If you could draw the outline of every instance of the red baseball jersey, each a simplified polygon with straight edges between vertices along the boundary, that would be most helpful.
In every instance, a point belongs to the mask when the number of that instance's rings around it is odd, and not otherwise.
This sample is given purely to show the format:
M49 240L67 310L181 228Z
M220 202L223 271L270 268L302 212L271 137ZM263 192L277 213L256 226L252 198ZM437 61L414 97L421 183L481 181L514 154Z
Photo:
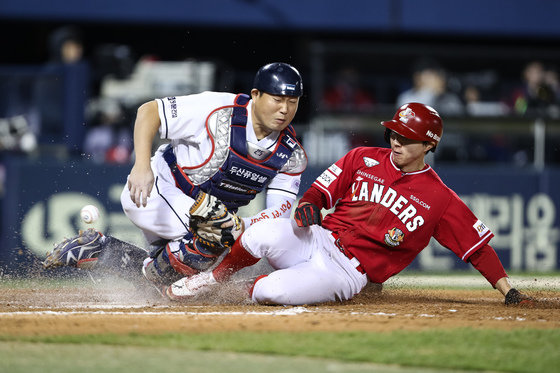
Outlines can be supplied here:
M420 171L404 173L393 163L390 149L383 148L362 147L354 149L322 173L311 186L309 195L316 195L318 190L322 195L320 208L336 208L322 220L324 227L338 234L341 242L360 262L371 281L381 283L404 269L428 244L431 237L453 252L464 261L492 238L494 234L472 212L451 189L444 184L434 170L428 165Z

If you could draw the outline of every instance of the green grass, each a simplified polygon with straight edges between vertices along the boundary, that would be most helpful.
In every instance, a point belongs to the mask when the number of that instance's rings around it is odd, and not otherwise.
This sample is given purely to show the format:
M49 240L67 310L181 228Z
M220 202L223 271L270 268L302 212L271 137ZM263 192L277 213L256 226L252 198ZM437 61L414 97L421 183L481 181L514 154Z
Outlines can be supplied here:
M0 337L0 365L9 363L10 372L23 371L64 372L76 365L97 365L98 370L109 371L110 366L127 362L119 372L133 372L139 361L146 360L146 364L161 364L165 367L192 363L185 357L192 356L193 351L215 351L221 354L242 353L228 356L241 356L245 359L247 355L277 357L287 356L291 359L280 359L284 365L296 358L315 358L315 364L343 363L396 364L400 366L479 371L518 372L553 372L560 366L560 355L557 350L560 345L560 330L542 330L518 329L511 331L493 330L454 329L456 330L402 331L387 333L353 332L342 333L326 332L303 333L259 332L191 334L63 336L33 337ZM213 359L211 371L219 371L221 359ZM101 350L110 356L92 355L89 351ZM29 356L37 356L38 366L29 366L33 361ZM362 369L362 365L348 365L354 369ZM53 350L62 358L53 359ZM115 355L106 351L124 351ZM231 363L229 371L236 371ZM89 370L75 369L84 372ZM18 350L16 354L9 352Z

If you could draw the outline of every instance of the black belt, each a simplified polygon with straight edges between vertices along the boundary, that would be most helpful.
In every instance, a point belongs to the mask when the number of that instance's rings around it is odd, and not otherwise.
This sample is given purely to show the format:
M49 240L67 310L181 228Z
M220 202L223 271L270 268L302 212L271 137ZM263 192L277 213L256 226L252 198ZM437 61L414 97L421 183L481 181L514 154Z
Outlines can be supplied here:
M354 267L361 273L366 274L365 270L362 268L361 264L355 256L347 250L344 247L340 241L339 236L335 232L331 232L335 240L334 241L335 246L350 260L358 264Z

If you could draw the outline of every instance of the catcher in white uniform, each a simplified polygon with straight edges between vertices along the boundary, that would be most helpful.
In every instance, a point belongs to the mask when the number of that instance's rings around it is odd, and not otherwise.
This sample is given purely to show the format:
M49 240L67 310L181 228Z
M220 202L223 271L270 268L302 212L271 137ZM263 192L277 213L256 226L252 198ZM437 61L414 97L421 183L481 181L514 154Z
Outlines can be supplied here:
M158 99L145 103L138 109L134 132L135 162L121 196L123 210L133 223L141 229L151 246L148 251L90 229L57 245L44 262L45 268L67 265L82 268L109 268L125 273L137 273L140 268L147 279L158 285L168 285L178 279L208 269L248 226L261 219L288 218L299 189L300 177L307 164L305 152L296 139L295 132L290 124L295 116L303 89L301 76L295 68L285 63L272 63L262 67L256 74L251 95L211 92ZM239 207L247 204L266 189L266 208L254 217L238 218L235 213ZM158 131L162 139L170 140L151 157L152 142Z

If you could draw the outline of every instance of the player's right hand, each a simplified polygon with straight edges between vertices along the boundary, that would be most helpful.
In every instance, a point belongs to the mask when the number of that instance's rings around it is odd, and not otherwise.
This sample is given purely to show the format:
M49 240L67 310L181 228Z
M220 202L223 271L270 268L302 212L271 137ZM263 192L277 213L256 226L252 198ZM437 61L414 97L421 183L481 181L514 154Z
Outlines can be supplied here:
M147 204L147 198L149 197L154 184L154 176L152 171L150 167L144 168L140 168L135 165L132 169L130 174L128 178L128 188L130 192L130 198L139 208L141 204L144 208Z
M311 225L322 225L322 216L319 207L310 203L306 203L299 206L295 210L294 217L298 226L301 227L307 227Z

